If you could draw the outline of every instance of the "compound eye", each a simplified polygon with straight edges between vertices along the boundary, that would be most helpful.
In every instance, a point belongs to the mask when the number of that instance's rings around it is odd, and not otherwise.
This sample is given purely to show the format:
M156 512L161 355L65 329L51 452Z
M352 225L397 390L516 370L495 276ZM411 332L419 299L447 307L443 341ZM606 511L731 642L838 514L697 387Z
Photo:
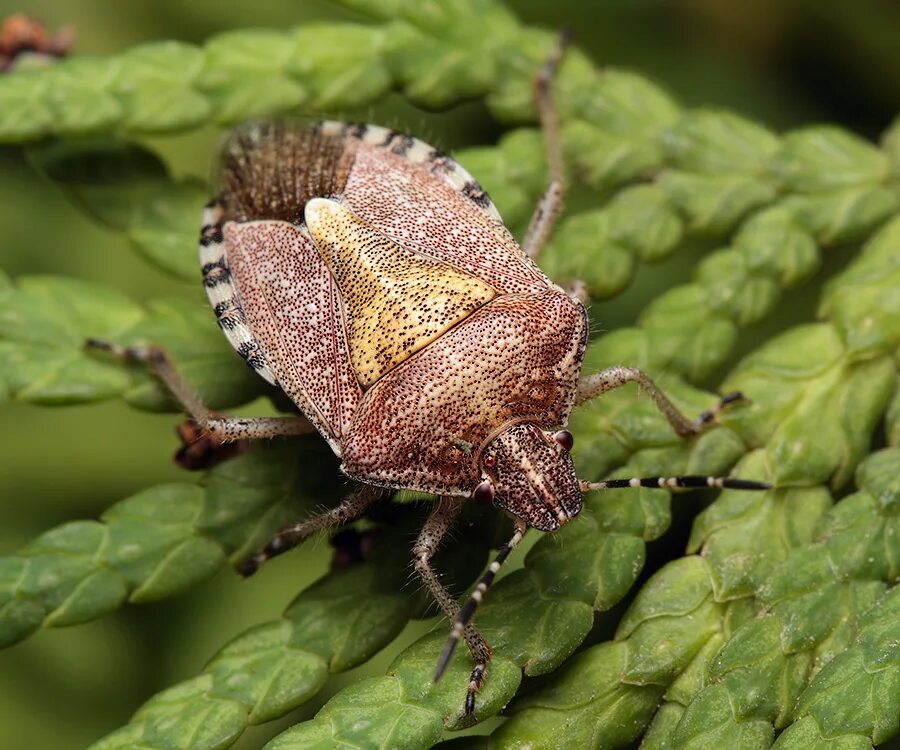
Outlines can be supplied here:
M569 452L572 450L574 443L574 438L571 432L565 430L554 433L553 438L565 451Z
M476 502L483 503L492 503L494 498L494 489L493 485L490 481L484 480L475 489L473 493L473 498Z

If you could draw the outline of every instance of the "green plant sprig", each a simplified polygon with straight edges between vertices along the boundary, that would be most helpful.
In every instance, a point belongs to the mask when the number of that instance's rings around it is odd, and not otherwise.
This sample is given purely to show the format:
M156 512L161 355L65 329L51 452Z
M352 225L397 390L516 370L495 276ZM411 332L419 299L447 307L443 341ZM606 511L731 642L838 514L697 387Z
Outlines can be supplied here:
M870 241L856 263L829 284L821 302L822 323L790 330L751 355L724 383L750 393L754 402L726 417L724 426L687 445L675 441L664 422L631 393L613 394L572 417L582 475L728 472L774 478L783 489L754 498L726 492L696 519L689 556L668 564L644 586L621 623L617 639L572 655L589 631L595 615L624 598L643 566L647 543L661 536L671 521L670 497L662 491L612 492L590 499L579 522L535 544L520 569L497 582L477 621L498 651L479 708L479 719L495 714L516 695L522 677L560 670L519 701L488 743L552 743L556 729L613 747L633 741L650 725L645 743L723 741L769 747L776 728L787 727L777 746L798 747L816 733L868 745L895 734L897 668L890 626L897 593L878 596L897 579L896 492L877 468L896 458L894 449L864 459L875 424L887 410L888 439L898 444L900 410L895 359L900 337L897 220ZM635 73L598 69L574 48L564 62L557 85L567 156L575 181L596 193L600 207L567 217L542 261L557 279L584 275L595 298L615 296L629 284L638 263L665 259L692 236L730 243L702 261L692 283L672 289L646 308L636 326L605 335L590 347L585 369L625 361L665 375L663 383L689 413L708 407L713 398L686 385L710 377L735 348L739 329L773 313L783 292L815 274L825 247L863 241L898 211L900 124L887 131L880 149L830 125L779 135L726 111L681 109L668 94ZM345 112L377 100L393 87L422 107L444 107L477 95L504 122L533 122L531 78L551 47L554 35L525 27L491 0L444 2L342 0L376 24L316 24L289 31L230 31L199 47L177 43L148 44L109 59L74 58L47 69L0 77L0 141L29 144L33 163L101 221L122 231L147 259L183 278L195 278L196 218L206 190L196 181L173 181L158 158L110 134L132 138L291 112ZM154 487L111 508L100 522L77 522L54 529L0 563L0 639L13 643L41 624L59 626L99 617L122 603L178 594L259 543L284 520L302 511L310 475L296 474L273 495L252 492L243 478L298 465L294 445L250 453L210 474L204 484ZM186 731L203 747L227 747L250 724L278 717L319 691L328 674L360 662L390 642L418 605L379 586L373 563L335 572L303 593L282 619L241 634L198 676L151 699L128 725L99 742L97 748L176 745ZM172 406L144 372L83 352L86 337L164 344L210 404L224 409L266 392L235 359L203 307L167 301L144 309L97 285L44 277L0 282L0 382L19 400L52 405L122 396L141 409ZM269 748L386 742L424 748L463 723L459 699L469 663L461 654L437 688L429 680L442 636L433 634L399 655L388 674L340 691L315 718L274 739ZM458 158L486 184L511 225L522 225L545 183L543 145L536 129L519 129L492 148L468 149ZM377 637L341 636L348 613L336 600L352 592L361 630L372 624ZM111 189L82 178L98 163L114 166L118 181ZM857 493L833 506L826 484L839 489L857 470ZM386 581L405 573L403 560L378 557Z
M529 77L537 65L527 64L518 76L505 66L501 75L498 61L512 51L517 60L523 56L514 40L521 27L513 15L491 0L468 0L458 3L433 3L429 14L420 12L413 3L396 4L395 12L383 24L317 23L286 31L264 30L229 31L212 38L203 47L177 42L149 43L108 58L73 57L46 69L23 71L0 79L0 142L21 143L51 136L69 137L112 132L135 135L184 132L212 122L224 125L299 109L322 112L367 105L395 87L413 102L428 108L444 107L466 98L491 94L495 112L505 108L512 115L531 109ZM537 55L546 54L552 43L552 34L543 33Z
M301 514L313 511L323 494L316 476L301 470L304 461L316 460L323 451L315 444L278 445L255 449L209 472L202 486L188 483L157 485L111 506L98 521L86 520L70 522L49 530L25 546L19 553L0 558L0 642L4 647L23 639L40 627L60 627L82 623L106 615L126 602L139 603L178 595L211 576L231 558L240 559L261 545L284 524Z

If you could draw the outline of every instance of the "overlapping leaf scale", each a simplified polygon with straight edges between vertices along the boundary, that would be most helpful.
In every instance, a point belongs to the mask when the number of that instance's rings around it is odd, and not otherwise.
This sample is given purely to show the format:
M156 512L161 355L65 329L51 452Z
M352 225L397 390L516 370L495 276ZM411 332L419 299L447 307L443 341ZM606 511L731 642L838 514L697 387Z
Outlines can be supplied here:
M563 732L581 746L624 746L641 736L652 719L661 698L679 682L698 683L697 671L710 659L729 631L750 614L742 608L716 598L710 565L702 556L692 556L667 564L645 584L620 624L614 641L587 649L576 658L608 673L609 678L603 682L580 681L575 667L566 666L561 673L513 705L511 718L492 735L491 746L504 747L519 743L539 747L553 747L553 738ZM793 498L771 497L763 502L786 507ZM745 476L751 466L738 464L738 471Z
M175 41L144 44L109 58L73 57L44 70L21 71L0 80L0 141L25 142L52 135L69 136L116 130L128 134L167 133L192 129L212 121L229 124L252 117L265 117L302 108L314 111L345 109L368 104L395 87L416 103L428 107L443 107L467 97L486 95L499 78L497 62L512 47L520 47L517 19L499 4L485 0L432 3L384 18L382 24L318 23L291 30L236 30L218 34L201 47Z
M678 744L684 737L675 734L683 715L678 701L690 700L707 681L708 665L725 641L740 644L735 633L751 632L763 640L750 643L761 662L770 655L757 653L779 640L765 622L752 618L755 610L740 606L742 601L718 600L710 562L696 555L668 564L646 584L620 624L616 641L589 649L571 661L547 685L514 704L511 719L492 735L491 746L503 747L522 742L534 747L553 747L553 738L564 732L584 746L623 746L640 737L655 714L656 719L644 743L649 747L691 746ZM747 743L749 736L770 744L773 735L771 725L764 721L743 721L728 732L723 726L731 716L729 697L710 691L701 694L703 717L687 728L696 728L708 747L721 747L736 741ZM773 700L795 680L798 668L808 668L808 660L794 659L784 664L769 664L756 683L746 686L748 697L758 701ZM820 513L828 498L816 497L811 504L805 492L781 491L779 516L793 503L796 516ZM597 669L607 670L612 677L602 682L583 681L584 670L575 663L579 659ZM855 592L858 607L872 601L873 590ZM782 521L753 531L783 533L787 524ZM656 715L657 702L665 695L670 702ZM791 542L801 546L808 532ZM793 518L808 526L809 518Z
M654 261L665 257L678 246L683 233L713 238L731 236L730 245L711 254L697 269L693 283L671 289L647 309L639 322L639 334L648 338L659 368L671 366L691 379L706 378L731 353L737 326L753 324L772 312L783 291L802 282L819 269L822 248L863 239L900 208L896 193L889 185L889 154L836 127L811 127L777 136L761 126L725 111L703 109L680 111L660 91L633 76L587 71L590 64L574 55L571 66L563 66L558 87L568 154L577 176L596 189L620 191L605 207L565 219L547 253L548 268L559 277L584 276L594 297L605 297L620 292L632 277L635 260ZM616 220L631 197L645 216L622 227ZM644 161L622 154L643 153Z
M886 416L886 432L888 439L888 443L895 446L900 445L900 378L898 378L898 385L895 389L893 398L889 405Z
M874 454L859 466L857 483L862 490L841 501L819 519L813 544L794 548L783 562L774 567L756 592L757 615L739 626L705 663L703 682L669 696L672 715L658 721L645 743L649 747L661 747L667 743L690 748L711 747L738 741L753 725L760 733L752 746L766 748L772 743L775 729L781 729L797 719L798 699L813 677L852 644L860 626L888 585L900 579L900 493L894 473L900 456L896 448Z
M857 620L898 576L896 481L890 468L897 466L896 448L872 456L859 469L860 492L833 507L825 482L843 486L867 450L874 427L886 408L897 380L891 354L898 344L891 335L881 340L881 348L852 346L865 330L865 315L857 314L858 326L839 329L831 321L786 332L746 359L724 384L754 395L752 405L736 411L728 423L755 451L737 466L735 474L771 476L782 489L762 494L726 492L696 519L689 549L702 554L668 564L644 587L621 622L615 642L589 649L577 658L615 661L624 657L630 668L618 669L619 678L599 694L589 682L578 692L560 675L512 706L512 718L495 732L491 741L499 747L520 742L543 747L559 732L578 729L585 745L618 746L640 735L652 715L625 699L640 685L654 700L664 693L668 700L644 742L649 747L719 747L736 743L751 747L768 747L774 739L774 723L789 724L795 702L814 672L853 641ZM900 234L895 220L868 243L856 261L833 282L825 299L838 299L842 289L854 288L854 301L873 315L887 316L886 331L893 330L890 310L882 312L878 290L891 281ZM665 608L675 577L681 585L692 579L701 593L692 607ZM635 734L620 738L611 727L627 726ZM623 708L611 716L606 710L621 697ZM878 713L885 704L883 695L871 710ZM672 618L659 627L659 613ZM838 303L828 313L836 318Z
M397 636L411 616L422 611L421 598L406 585L408 574L408 541L413 530L407 524L377 536L366 565L338 567L298 595L280 619L255 626L238 636L210 660L203 672L156 695L137 711L130 723L92 745L93 750L134 747L171 748L183 746L183 738L189 735L191 749L229 747L249 725L260 724L281 716L313 697L325 684L330 674L347 670L371 657ZM469 567L480 565L486 551L486 540L474 541Z
M308 466L335 466L325 458L326 449L314 443L304 447L295 441L258 448L210 472L202 487L187 484L159 486L114 505L98 522L73 522L47 532L16 555L0 560L2 603L0 607L0 631L5 645L26 636L37 627L71 625L101 616L126 601L149 601L180 593L218 571L229 555L238 560L261 545L284 522L310 512L328 493L325 478L310 472ZM408 588L408 543L415 530L407 523L378 538L368 564L336 569L299 595L281 619L252 628L221 650L201 674L158 694L140 709L129 724L95 744L95 748L135 747L178 748L189 735L192 748L229 746L249 724L262 723L282 715L319 692L329 673L346 670L371 657L395 637L411 616L425 613L424 595ZM469 580L481 569L488 542L486 533L470 537L470 552L454 566L464 580Z
M92 402L120 396L137 407L157 410L174 406L165 392L140 365L127 365L112 356L87 350L84 341L95 337L122 344L156 344L164 346L173 356L181 372L212 408L224 408L249 401L264 391L262 382L249 368L245 368L218 329L206 303L200 300L183 299L160 300L143 308L111 288L95 283L53 276L20 277L16 283L0 287L0 377L14 398L31 403L51 405Z
M4 381L11 395L26 401L48 404L97 400L121 394L131 385L131 378L122 368L89 358L83 351L84 340L91 336L115 338L140 321L147 313L116 290L70 279L47 277L20 278L16 284L8 282L0 290L0 380Z
M688 113L674 130L689 125L672 144L681 169L693 170L686 192L692 201L702 201L701 181L722 179L701 174L721 162L705 150L709 141L714 155L723 141L721 160L744 165L753 180L766 182L772 189L771 195L754 206L747 205L719 228L723 233L736 229L730 246L711 255L696 269L694 283L669 290L645 310L639 322L645 336L665 332L651 340L660 367L674 367L691 379L708 377L731 351L737 326L755 323L772 311L783 290L796 285L818 270L821 248L863 239L895 213L900 205L895 192L886 185L885 153L837 128L809 128L786 134L776 143L760 129L737 125L734 116L699 111ZM675 200L689 228L699 224L711 232L717 228L702 220L707 216L720 220L728 211L706 204L694 210L690 204L680 204L670 184L667 193ZM733 193L728 186L710 186L710 200L729 200ZM829 176L839 172L848 161L857 164L843 183ZM757 160L747 159L747 151L738 146L754 142ZM667 172L658 178L664 189L673 172ZM733 141L719 136L721 132L742 134ZM707 349L705 342L720 344Z
M661 261L682 246L686 235L712 239L730 238L727 246L711 253L698 267L692 283L671 289L647 309L636 327L618 333L646 338L645 348L653 351L657 368L674 369L693 380L706 378L729 356L735 342L737 327L756 323L773 312L784 291L802 283L819 269L823 248L864 239L900 207L896 194L889 186L889 154L835 127L808 128L778 136L757 124L726 111L702 109L680 111L662 90L632 74L597 70L574 49L562 65L555 92L563 116L565 148L576 179L611 196L602 208L582 211L564 219L541 260L548 272L559 280L583 279L594 299L618 295L632 279L639 263ZM461 161L487 186L510 225L523 226L545 184L544 143L537 131L522 128L505 136L498 148L469 149L458 154ZM848 164L854 165L843 178L834 177Z
M172 178L162 160L147 148L114 137L54 141L31 146L27 151L31 165L56 183L76 206L107 227L122 232L136 250L146 259L166 272L197 284L201 281L197 252L202 207L208 201L207 188L198 180L190 178L178 180Z
M792 750L802 748L836 748L870 747L895 736L900 728L900 615L900 587L895 586L860 618L856 636L851 646L837 655L817 673L808 687L800 694L796 710L797 720L780 736L773 746L779 750Z
M283 715L318 694L330 674L345 671L369 659L393 640L412 617L430 616L434 609L426 591L409 583L409 549L423 515L408 508L403 518L370 534L365 564L340 565L297 596L280 619L255 626L235 638L210 660L203 672L152 697L127 724L96 743L92 750L133 747L135 743L154 748L178 748L189 732L193 749L229 747L249 725L265 723ZM252 519L258 524L255 532L270 533L271 524L257 521L269 515L260 502L271 494L252 472L236 478L232 469L212 475L207 492L214 496L208 510L208 521L214 521L222 536L230 538ZM439 554L434 562L449 583L471 581L484 566L494 529L482 519L470 519L474 525L466 537L467 555ZM383 685L357 684L343 712L362 701L377 713L381 704L390 704ZM411 720L415 726L430 711L408 708L394 728L407 733L414 731L403 724ZM352 731L366 737L382 720L376 717L371 726L362 720L355 722ZM284 473L289 460L286 448L269 463ZM242 556L247 547L259 543L259 533L254 533L234 556ZM309 466L310 458L301 456L296 466ZM310 477L304 469L303 482L308 491ZM239 481L241 490L235 500L234 483ZM298 476L287 480L292 487Z
M240 558L263 544L279 526L312 509L321 497L314 472L300 468L305 460L327 465L322 459L323 448L309 441L294 445L274 444L259 447L207 474L205 487L187 483L161 485L142 491L112 506L97 520L72 521L45 532L15 554L0 558L0 646L17 643L40 627L63 627L99 618L127 602L146 602L180 594L206 579L224 566L230 555Z

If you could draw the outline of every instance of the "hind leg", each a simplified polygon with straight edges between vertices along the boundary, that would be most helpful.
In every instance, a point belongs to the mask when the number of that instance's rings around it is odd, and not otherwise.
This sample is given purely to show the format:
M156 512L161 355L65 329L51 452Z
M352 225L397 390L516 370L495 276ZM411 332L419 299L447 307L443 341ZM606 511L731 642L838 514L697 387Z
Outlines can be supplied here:
M253 575L265 562L292 549L317 532L342 525L359 517L369 506L382 497L384 490L370 485L362 485L348 496L337 506L311 518L284 528L270 540L262 550L246 560L238 570L244 576Z
M565 180L563 150L559 130L559 120L552 96L552 82L560 63L564 49L568 41L568 35L561 33L558 38L556 46L534 80L534 96L546 144L549 178L549 183L533 214L522 246L526 255L533 260L537 260L538 256L549 238L563 207L565 195Z

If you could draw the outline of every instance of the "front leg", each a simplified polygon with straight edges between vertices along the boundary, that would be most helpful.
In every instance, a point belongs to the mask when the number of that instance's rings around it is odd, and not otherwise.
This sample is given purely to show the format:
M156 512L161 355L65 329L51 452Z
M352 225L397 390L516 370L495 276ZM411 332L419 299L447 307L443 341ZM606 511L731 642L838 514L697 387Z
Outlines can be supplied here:
M458 610L450 636L438 662L434 677L435 683L439 680L448 666L460 638L465 636L477 609L495 578L502 564L519 543L528 529L526 522L519 518L514 518L515 532L490 565L471 594L466 604ZM487 658L480 660L476 656L476 664L472 674L467 692L465 707L466 716L474 714L476 694L483 684L490 655L488 652Z
M630 382L635 382L648 394L679 436L685 437L698 434L715 421L717 417L726 406L745 399L740 392L732 392L724 395L714 409L705 411L697 419L692 420L685 416L647 375L637 368L622 366L614 366L580 379L578 385L576 397L576 405L587 401Z
M451 621L455 621L459 618L460 607L440 581L437 574L431 566L431 560L461 510L462 500L458 498L442 497L429 515L418 537L413 550L414 561L416 569L432 596ZM483 637L473 625L467 623L461 631L475 663L467 693L465 711L467 715L474 713L474 698L483 682L487 665L491 657L491 649Z

